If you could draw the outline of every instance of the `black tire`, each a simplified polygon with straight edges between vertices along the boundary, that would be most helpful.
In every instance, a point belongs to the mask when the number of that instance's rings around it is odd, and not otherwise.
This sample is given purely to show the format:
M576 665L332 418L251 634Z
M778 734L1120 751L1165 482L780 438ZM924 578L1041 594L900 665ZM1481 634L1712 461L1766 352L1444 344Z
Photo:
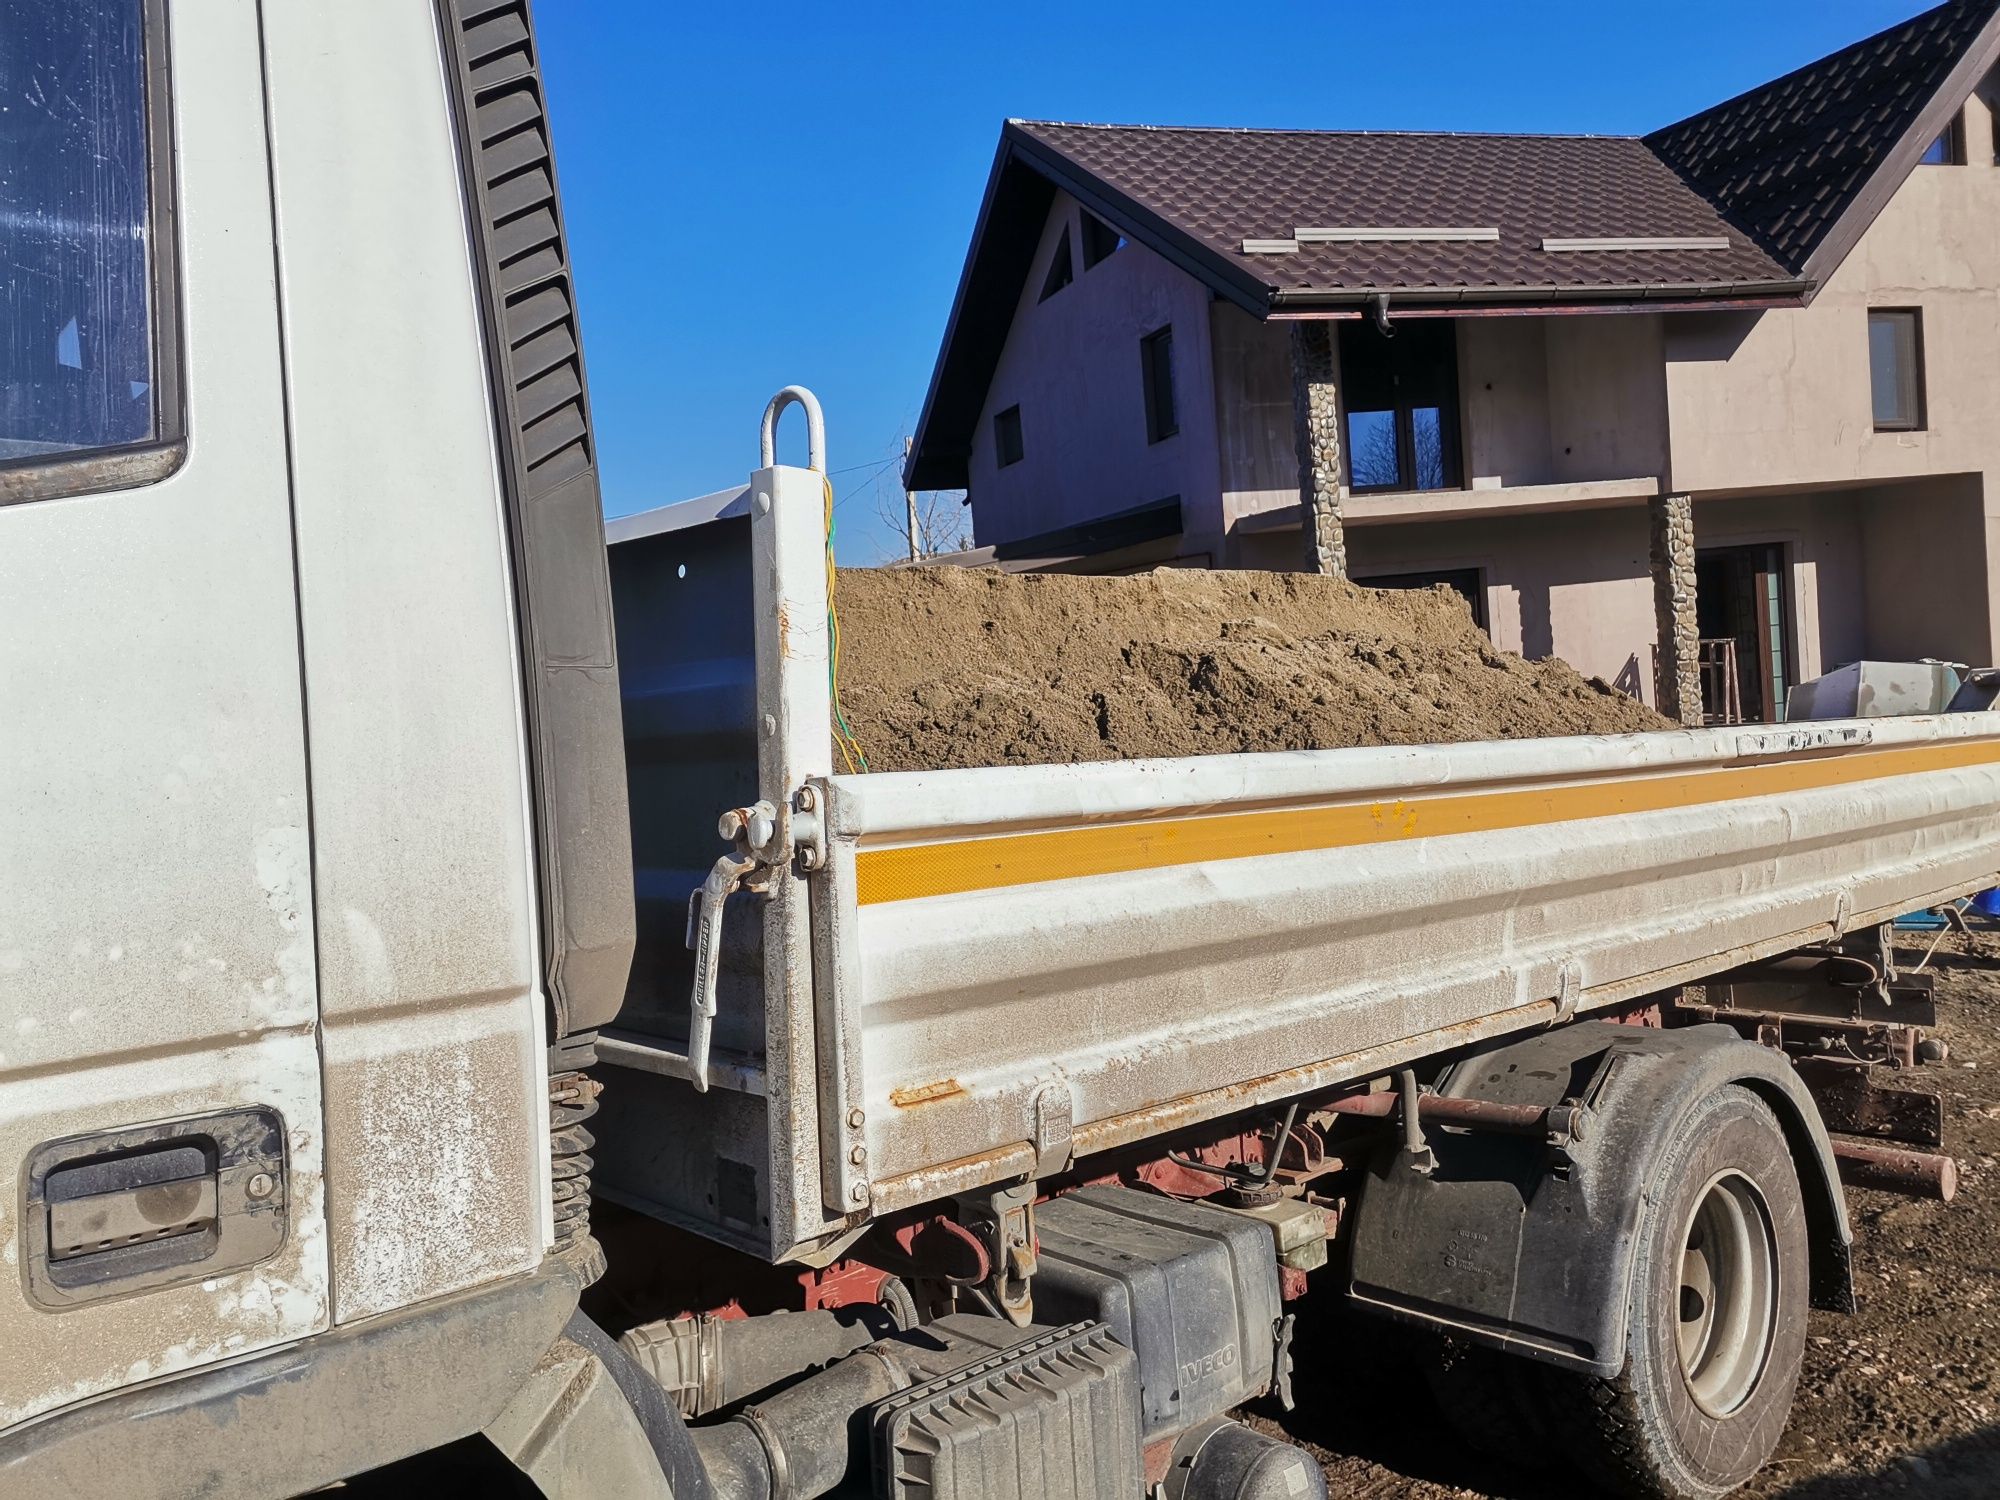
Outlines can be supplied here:
M1627 1315L1626 1362L1616 1378L1600 1379L1551 1370L1545 1378L1552 1435L1580 1469L1615 1493L1657 1500L1717 1500L1748 1480L1774 1453L1789 1416L1805 1345L1809 1258L1804 1207L1795 1166L1782 1129L1769 1107L1749 1089L1733 1086L1716 1091L1678 1124L1648 1185L1640 1220Z
M1528 1361L1481 1346L1469 1345L1446 1339L1424 1363L1425 1378L1448 1424L1474 1452L1528 1470L1546 1469L1551 1462L1536 1372Z

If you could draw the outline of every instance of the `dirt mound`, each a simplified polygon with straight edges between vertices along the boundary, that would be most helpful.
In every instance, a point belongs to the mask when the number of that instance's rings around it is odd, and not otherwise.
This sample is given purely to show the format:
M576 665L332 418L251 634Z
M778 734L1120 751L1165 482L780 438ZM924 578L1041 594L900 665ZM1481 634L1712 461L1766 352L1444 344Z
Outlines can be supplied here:
M908 770L1390 744L1443 743L1675 727L1643 704L1554 660L1533 663L1495 649L1451 590L1377 591L1312 575L1163 569L1133 577L1087 577L941 568L841 571L837 594L843 641L842 698L848 720L873 770Z

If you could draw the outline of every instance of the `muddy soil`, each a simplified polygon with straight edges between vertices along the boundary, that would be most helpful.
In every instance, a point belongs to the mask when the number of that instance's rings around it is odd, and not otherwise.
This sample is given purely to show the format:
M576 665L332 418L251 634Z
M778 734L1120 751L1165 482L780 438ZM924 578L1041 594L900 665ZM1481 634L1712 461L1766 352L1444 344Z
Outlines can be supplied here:
M836 589L842 639L841 698L848 722L873 770L900 770L1628 732L1675 727L1636 700L1555 660L1532 662L1495 649L1451 590L1377 591L1311 575L1166 569L1129 577L1010 575L989 569L842 570Z
M1807 1358L1792 1421L1775 1460L1740 1494L1758 1500L1858 1500L1910 1495L1930 1500L1987 1500L2000 1494L2000 929L1987 927L1971 946L1954 937L1937 959L1942 1033L1953 1049L1949 1062L1933 1072L1945 1088L1947 1144L1963 1172L1958 1198L1948 1206L1853 1190L1848 1199L1856 1233L1857 1315L1812 1314ZM1330 1318L1314 1329L1320 1349L1340 1351L1302 1371L1297 1412L1255 1420L1306 1445L1322 1460L1332 1495L1347 1500L1570 1500L1591 1492L1570 1474L1502 1466L1465 1448L1439 1417L1414 1357L1378 1326Z

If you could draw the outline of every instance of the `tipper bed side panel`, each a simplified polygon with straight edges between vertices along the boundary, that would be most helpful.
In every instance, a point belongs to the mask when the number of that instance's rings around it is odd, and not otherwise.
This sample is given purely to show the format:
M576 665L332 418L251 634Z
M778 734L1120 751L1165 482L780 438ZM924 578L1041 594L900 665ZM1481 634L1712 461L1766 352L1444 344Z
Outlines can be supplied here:
M873 1212L883 1212L1396 1066L1400 1061L1636 998L1994 884L2000 864L2000 715L1967 714L1744 731L1730 730L832 778L833 870L850 870L854 957L839 1011L860 1032L858 1076Z

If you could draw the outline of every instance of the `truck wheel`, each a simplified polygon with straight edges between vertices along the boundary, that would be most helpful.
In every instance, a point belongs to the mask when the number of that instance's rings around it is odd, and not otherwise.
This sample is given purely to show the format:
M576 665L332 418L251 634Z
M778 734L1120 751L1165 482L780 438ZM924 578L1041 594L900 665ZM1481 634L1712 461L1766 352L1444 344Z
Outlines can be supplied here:
M1769 1107L1748 1089L1732 1086L1718 1090L1679 1123L1647 1188L1626 1312L1626 1362L1610 1380L1551 1371L1549 1412L1556 1438L1584 1472L1620 1493L1671 1500L1715 1500L1749 1479L1774 1452L1788 1418L1805 1346L1808 1252L1802 1195L1785 1135Z

